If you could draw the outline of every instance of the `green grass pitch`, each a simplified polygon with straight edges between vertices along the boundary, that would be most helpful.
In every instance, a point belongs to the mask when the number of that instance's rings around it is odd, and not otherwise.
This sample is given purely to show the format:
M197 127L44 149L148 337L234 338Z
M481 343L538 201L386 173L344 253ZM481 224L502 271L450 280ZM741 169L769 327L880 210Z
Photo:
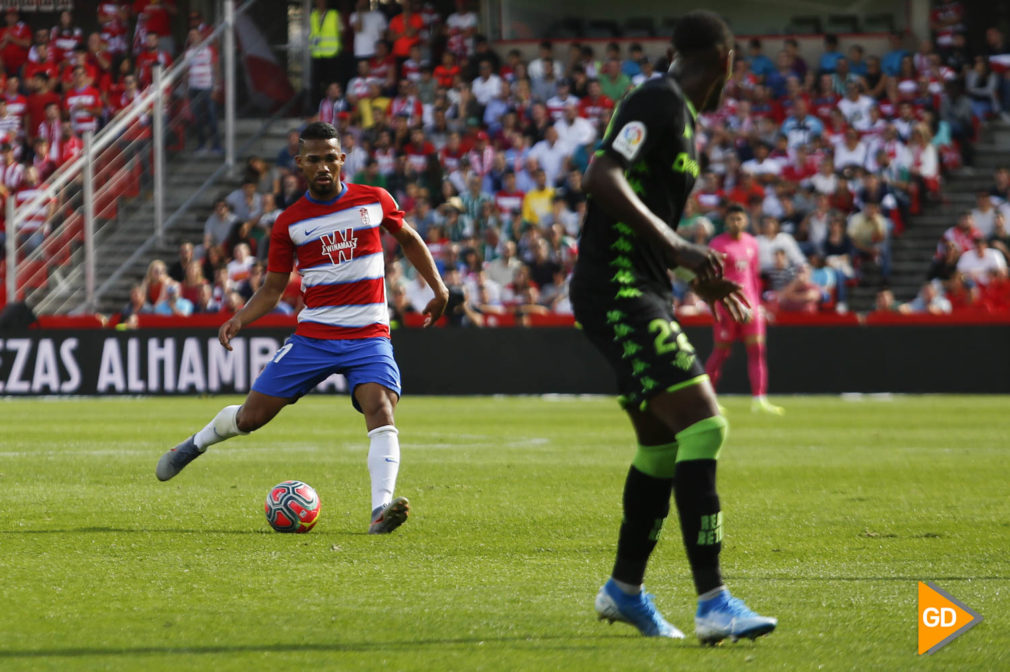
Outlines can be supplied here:
M0 670L262 670L293 666L319 670L1010 670L1010 444L1007 437L1008 399L999 397L783 398L785 418L754 416L744 398L727 398L731 435L720 464L720 489L726 521L723 563L728 585L757 611L780 618L778 631L763 639L702 649L692 637L682 642L646 640L626 625L597 622L591 603L612 564L623 478L634 449L629 426L612 398L406 398L397 412L403 456L399 493L410 497L415 512L405 527L388 537L366 535L369 502L364 424L344 397L306 397L254 435L216 446L169 484L156 481L153 466L163 451L206 423L229 399L0 400L0 582ZM931 580L985 616L984 622L932 656L916 656L916 580ZM669 521L645 582L669 621L692 632L694 597L674 515ZM261 505L270 486L286 479L301 479L316 487L322 502L321 522L306 536L270 532Z

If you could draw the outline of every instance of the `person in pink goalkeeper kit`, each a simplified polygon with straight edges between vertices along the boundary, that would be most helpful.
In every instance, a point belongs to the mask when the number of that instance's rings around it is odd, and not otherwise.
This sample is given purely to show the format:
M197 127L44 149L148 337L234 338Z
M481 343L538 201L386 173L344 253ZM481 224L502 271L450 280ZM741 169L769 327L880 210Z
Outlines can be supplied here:
M713 385L717 387L723 365L730 356L733 343L740 340L745 342L748 360L748 371L752 392L752 411L783 415L784 409L769 402L766 397L768 382L766 355L766 324L760 309L761 282L757 240L746 232L748 218L744 209L738 205L728 207L726 218L726 232L715 237L708 245L724 255L724 278L740 285L754 311L753 319L745 323L734 321L721 305L716 304L715 311L713 351L706 363L705 369Z

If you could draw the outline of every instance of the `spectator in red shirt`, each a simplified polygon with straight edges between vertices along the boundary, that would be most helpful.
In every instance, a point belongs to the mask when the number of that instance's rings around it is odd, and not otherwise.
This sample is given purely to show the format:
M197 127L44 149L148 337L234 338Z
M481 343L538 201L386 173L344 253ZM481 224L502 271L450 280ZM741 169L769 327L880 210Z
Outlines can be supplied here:
M785 164L781 175L784 180L800 185L807 181L817 173L818 165L815 159L809 156L807 149L804 145L800 145L795 150L793 160Z
M61 153L63 136L62 129L61 111L62 99L57 102L52 102L45 106L43 119L29 132L32 137L40 137L46 139L49 147L49 158L53 160L56 165L60 165L62 161Z
M50 153L48 141L44 138L38 137L33 141L33 156L32 165L38 173L41 181L45 181L56 170L57 166L55 162L49 156Z
M48 51L45 57L40 57L38 53L38 47L45 45L49 47L50 38L49 31L43 28L34 31L33 43L28 54L28 63L35 63L47 61L52 57L52 53Z
M141 96L141 90L139 86L137 75L127 73L123 78L122 83L122 90L116 92L116 96L110 96L109 101L110 110L112 117L128 107L137 99Z
M99 81L103 75L110 75L112 67L112 56L107 50L104 41L99 33L92 33L88 36L87 45L87 53L86 57L87 63L93 67L99 74L95 79L95 83Z
M74 71L74 85L64 94L64 107L71 120L74 130L79 133L89 130L97 131L103 110L103 105L100 92L92 85L83 66L77 66Z
M388 79L390 72L396 73L396 63L393 57L389 53L389 47L387 42L383 40L379 40L376 44L376 52L374 56L368 60L368 78L373 81L384 82Z
M437 82L439 87L448 89L452 87L457 76L460 75L460 69L456 62L456 56L447 50L443 52L441 64L434 68L433 75Z
M105 0L98 7L98 17L101 38L113 60L123 56L129 52L128 25L128 18L129 8L119 1L111 1Z
M517 188L516 183L516 177L514 172L510 170L504 174L502 182L502 189L495 194L494 200L499 213L504 217L508 218L521 211L525 193Z
M6 26L0 30L0 56L2 56L5 68L8 73L19 73L22 67L28 59L28 55L32 40L31 29L23 22L19 20L19 14L17 10L11 9L6 12L5 16Z
M92 82L98 82L100 74L99 70L88 62L86 47L78 47L63 64L60 79L62 91L65 92L74 85L74 72L75 68L80 67L84 68L88 78Z
M23 73L24 80L31 86L31 82L35 75L41 72L45 72L51 81L57 81L59 76L59 69L57 64L52 58L52 53L49 44L37 44L33 49L37 60L35 61L30 60L24 64Z
M419 174L423 173L427 167L428 156L437 153L434 145L426 140L423 128L417 127L411 131L410 137L410 141L404 145L403 151L407 158L409 165Z
M171 19L177 12L175 0L136 0L133 4L133 11L137 17L139 30L142 34L153 33L157 35L159 40L159 48L171 54L176 52L171 30Z
M56 63L62 62L68 54L72 53L76 47L83 45L84 37L82 29L73 23L73 17L71 11L63 11L60 15L58 24L50 30L50 39L52 46L52 55Z
M944 242L948 241L957 246L961 253L967 252L973 248L974 240L982 235L975 226L974 222L974 218L971 211L966 211L960 215L955 226L948 228L943 234L937 249L937 256L942 256L944 253Z
M392 19L389 24L389 35L393 43L392 56L401 63L409 57L411 47L420 42L419 32L424 28L423 20L419 15L414 13L410 3L406 1L403 6L403 11Z
M27 98L26 109L25 129L30 139L37 137L37 129L45 118L45 108L52 104L59 105L62 101L60 95L52 91L52 80L46 71L38 71L29 81L29 87L30 93Z
M83 142L79 136L74 130L72 123L68 121L62 123L61 134L62 138L60 156L60 165L74 160L83 153Z
M23 124L27 111L27 99L20 92L20 81L18 77L8 77L3 98L6 100L8 113L18 118Z
M765 191L757 182L753 174L744 172L741 176L739 183L727 192L727 198L732 202L747 206L750 202L751 198L756 197L763 199L765 195Z
M443 168L446 173L451 173L459 169L462 160L466 153L462 145L460 133L454 131L449 134L445 147L441 150L440 155L441 163Z
M614 107L614 101L602 93L602 88L597 80L591 80L588 85L588 95L580 101L579 108L579 115L588 119L595 124L603 112L610 113Z
M151 86L153 79L153 65L160 64L165 69L171 66L173 61L172 56L167 52L159 48L159 37L153 33L148 33L144 39L144 48L136 55L135 65L139 81L143 87Z

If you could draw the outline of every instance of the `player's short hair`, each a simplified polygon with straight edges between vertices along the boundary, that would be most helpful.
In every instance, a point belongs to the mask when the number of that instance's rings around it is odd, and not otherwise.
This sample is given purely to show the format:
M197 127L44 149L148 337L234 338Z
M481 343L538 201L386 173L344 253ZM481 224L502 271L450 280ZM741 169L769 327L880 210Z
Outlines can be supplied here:
M306 140L325 140L336 139L339 143L339 131L331 124L323 122L313 122L306 126L299 136L299 145L303 144Z
M733 203L726 208L726 218L734 214L741 214L746 215L746 210L741 204Z
M734 42L733 35L726 23L716 13L706 10L695 10L686 14L678 21L673 33L673 42L675 50L680 54L685 56L700 55L719 47L731 48Z

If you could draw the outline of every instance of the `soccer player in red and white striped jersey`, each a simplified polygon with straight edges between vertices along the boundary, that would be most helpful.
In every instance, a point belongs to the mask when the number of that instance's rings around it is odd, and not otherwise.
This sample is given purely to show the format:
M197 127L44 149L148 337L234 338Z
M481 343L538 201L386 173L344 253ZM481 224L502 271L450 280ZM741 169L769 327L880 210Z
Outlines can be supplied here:
M271 420L285 405L292 403L334 372L345 374L354 406L364 414L370 442L368 464L372 487L371 533L389 533L405 521L410 507L405 497L393 498L400 453L393 413L400 396L399 370L393 357L384 284L385 266L380 229L384 229L398 241L406 257L436 293L424 310L426 326L435 322L445 310L449 294L422 239L403 219L404 214L385 189L341 182L341 170L344 160L335 126L315 121L301 133L297 164L308 184L308 192L276 218L271 234L267 278L246 305L219 329L219 341L230 350L232 339L246 326L273 310L287 287L291 270L296 266L301 277L306 308L299 313L297 330L261 373L242 406L227 406L202 430L168 452L159 461L156 474L161 481L172 478L211 444L256 430Z

